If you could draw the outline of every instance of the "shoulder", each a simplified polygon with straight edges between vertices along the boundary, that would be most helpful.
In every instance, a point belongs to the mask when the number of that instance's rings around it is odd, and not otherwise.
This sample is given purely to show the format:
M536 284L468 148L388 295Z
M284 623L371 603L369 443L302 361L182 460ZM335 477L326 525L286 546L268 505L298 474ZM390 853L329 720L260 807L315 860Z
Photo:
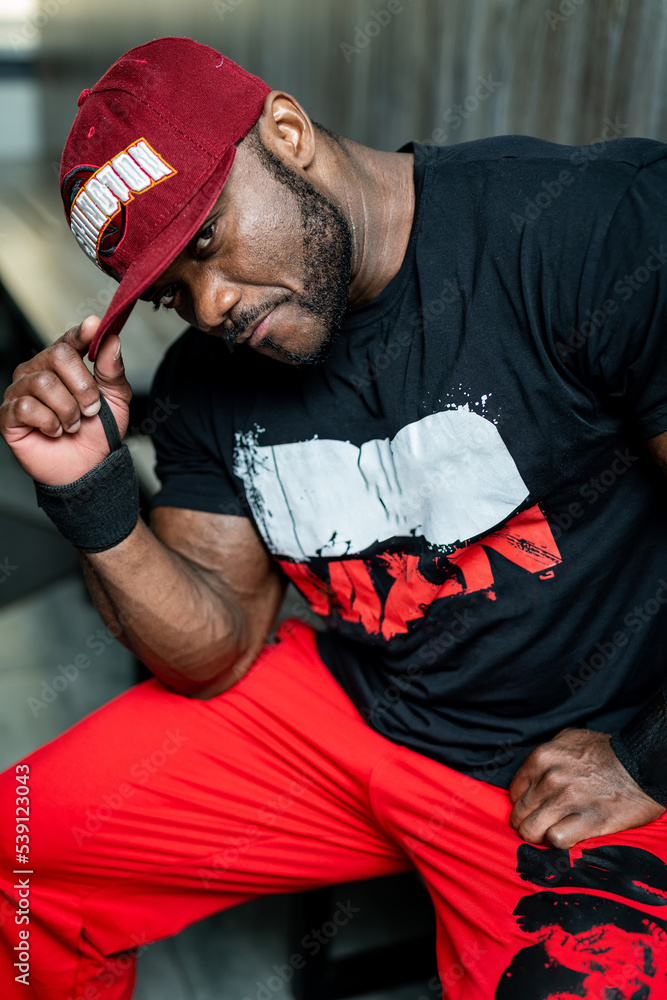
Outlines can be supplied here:
M446 249L452 238L481 249L489 245L503 248L503 253L521 253L524 259L545 252L554 260L558 247L571 253L576 248L600 246L616 214L643 175L651 178L653 188L664 187L661 180L667 168L667 144L646 138L622 138L580 146L564 145L528 136L507 135L441 147L415 146L416 163L421 160L423 175L423 195L422 226L423 238Z
M583 145L568 145L525 135L501 135L443 146L427 145L415 142L402 149L413 149L416 156L437 168L449 164L494 163L502 159L514 159L526 162L555 161L567 161L578 163L583 160L601 165L618 163L637 168L647 163L667 156L667 143L652 139L637 137L602 139Z
M578 192L602 201L621 197L640 170L650 164L661 162L667 166L667 143L640 137L601 139L586 145L566 145L524 135L504 135L439 147L413 143L416 161L422 163L435 189L447 184L463 185L469 188L490 185L486 192L497 196L499 184L508 195L515 193L530 197L544 183L551 184L555 192L557 183L576 188Z

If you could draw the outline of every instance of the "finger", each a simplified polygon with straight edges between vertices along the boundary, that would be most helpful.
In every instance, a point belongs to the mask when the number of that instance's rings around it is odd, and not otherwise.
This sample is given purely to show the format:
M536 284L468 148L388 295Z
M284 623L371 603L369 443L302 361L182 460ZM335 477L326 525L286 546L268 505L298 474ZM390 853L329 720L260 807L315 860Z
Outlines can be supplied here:
M36 354L30 359L18 365L13 376L14 381L33 371L47 367L51 367L50 360L53 356L60 356L61 345L66 345L69 351L75 352L82 361L101 321L97 316L89 316L78 327L72 328L48 347Z
M542 806L545 800L545 797L533 794L534 790L532 787L523 797L516 802L510 814L509 821L512 828L518 831L527 818Z
M546 831L556 824L563 818L561 813L549 803L544 803L539 807L528 814L515 828L520 837L526 842L534 844L543 844Z
M69 330L60 338L60 342L67 343L83 357L87 352L101 322L100 318L94 315L85 318L78 327L74 327Z
M559 763L562 759L563 749L560 743L555 745L557 738L534 748L517 771L509 787L510 800L515 804L519 799L527 797L531 786L536 786L544 778L545 774L553 772L555 763Z
M47 436L54 438L60 437L63 432L63 427L55 413L47 406L39 400L29 396L23 396L3 405L3 433L7 432L6 436L14 441L19 440L32 430L37 429ZM11 433L17 431L24 431L25 433Z
M39 373L55 373L57 379L44 386L45 391L56 391L57 382L62 383L76 401L77 407L86 416L91 416L99 410L99 389L92 374L85 365L81 356L72 345L61 339L30 360L19 365L14 373L12 385L5 395L6 399L10 393L15 394L14 386L22 380ZM49 406L50 399L43 395L43 401Z
M57 374L52 371L33 372L11 385L5 395L5 399L9 401L25 397L37 399L53 411L65 431L74 432L80 427L81 414L78 402L65 386Z
M535 761L532 752L515 774L509 786L508 792L510 800L513 804L526 795L529 790L539 779L541 773L535 765Z
M533 805L515 828L521 837L528 842L537 844L542 843L548 830L558 824L571 814L588 811L586 807L579 808L566 787L554 790L548 781L542 781L536 790L535 801Z
M510 800L514 805L525 796L531 787L533 780L530 771L526 769L524 765L515 775L510 784L508 792Z
M523 794L515 803L510 815L510 824L514 829L519 830L528 817L536 814L550 802L556 802L563 793L563 789L558 780L558 775L551 771L543 771L530 785Z
M99 390L93 375L85 365L79 353L69 344L62 342L52 346L47 352L47 361L51 369L74 399L79 412L75 418L94 415L100 408ZM50 406L49 400L45 400L46 404Z
M568 849L587 839L600 836L610 832L603 827L601 816L594 809L587 809L580 812L571 812L550 825L543 831L544 842L551 847L561 849Z

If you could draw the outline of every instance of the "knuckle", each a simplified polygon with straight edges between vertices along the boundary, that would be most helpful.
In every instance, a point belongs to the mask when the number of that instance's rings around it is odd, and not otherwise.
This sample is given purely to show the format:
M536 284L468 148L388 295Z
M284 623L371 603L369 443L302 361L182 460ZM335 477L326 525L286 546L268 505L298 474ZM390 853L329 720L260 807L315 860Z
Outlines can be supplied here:
M81 373L77 384L81 391L88 394L97 396L99 392L98 386L92 374L84 366L84 369Z
M34 377L33 383L34 389L44 392L48 392L50 389L54 388L58 380L54 373L50 371L43 371L36 374Z
M80 348L82 344L81 335L81 325L71 328L60 338L60 342L71 347L74 352L78 354L78 348Z
M525 820L520 826L517 832L522 839L530 843L534 843L537 839L535 829L535 824L529 820Z
M49 349L51 356L56 362L65 363L70 362L73 357L78 357L72 346L68 343L61 340L52 345Z
M525 811L527 807L527 801L532 791L532 785L517 801L514 807L514 809L518 811L520 810Z
M21 396L15 403L15 413L18 418L22 420L27 419L33 410L33 398L28 396Z
M568 783L565 777L560 771L553 769L548 769L545 773L542 780L542 784L546 792L550 794L558 793L561 794L568 788Z
M86 369L85 373L82 373L81 377L77 382L76 391L85 398L87 402L93 402L98 398L99 394L98 387L93 377Z
M75 401L73 401L64 408L62 415L65 425L69 426L72 423L80 416L79 408Z

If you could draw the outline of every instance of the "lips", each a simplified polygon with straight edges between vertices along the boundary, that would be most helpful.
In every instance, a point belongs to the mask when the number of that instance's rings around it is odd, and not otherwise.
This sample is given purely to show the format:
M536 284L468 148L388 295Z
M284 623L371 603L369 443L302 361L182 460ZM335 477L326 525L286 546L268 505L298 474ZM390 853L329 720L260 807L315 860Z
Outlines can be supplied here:
M250 326L248 332L244 333L237 341L238 344L248 343L250 347L262 342L266 334L268 325L267 322L274 312L275 306L259 320Z

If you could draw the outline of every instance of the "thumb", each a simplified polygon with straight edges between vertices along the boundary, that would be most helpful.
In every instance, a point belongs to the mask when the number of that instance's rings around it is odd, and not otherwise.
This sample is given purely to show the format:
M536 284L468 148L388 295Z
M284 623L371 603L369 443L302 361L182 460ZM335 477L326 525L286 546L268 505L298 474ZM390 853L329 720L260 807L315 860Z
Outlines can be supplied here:
M93 374L98 386L105 397L114 415L122 440L127 430L129 419L129 405L132 395L132 390L125 376L125 371L121 353L121 345L120 338L116 335L110 335L102 342L95 361Z
M119 401L129 402L131 394L130 388L125 376L125 372L121 349L121 342L119 337L115 334L105 337L100 347L94 365L94 378L103 390L110 390L113 397Z

